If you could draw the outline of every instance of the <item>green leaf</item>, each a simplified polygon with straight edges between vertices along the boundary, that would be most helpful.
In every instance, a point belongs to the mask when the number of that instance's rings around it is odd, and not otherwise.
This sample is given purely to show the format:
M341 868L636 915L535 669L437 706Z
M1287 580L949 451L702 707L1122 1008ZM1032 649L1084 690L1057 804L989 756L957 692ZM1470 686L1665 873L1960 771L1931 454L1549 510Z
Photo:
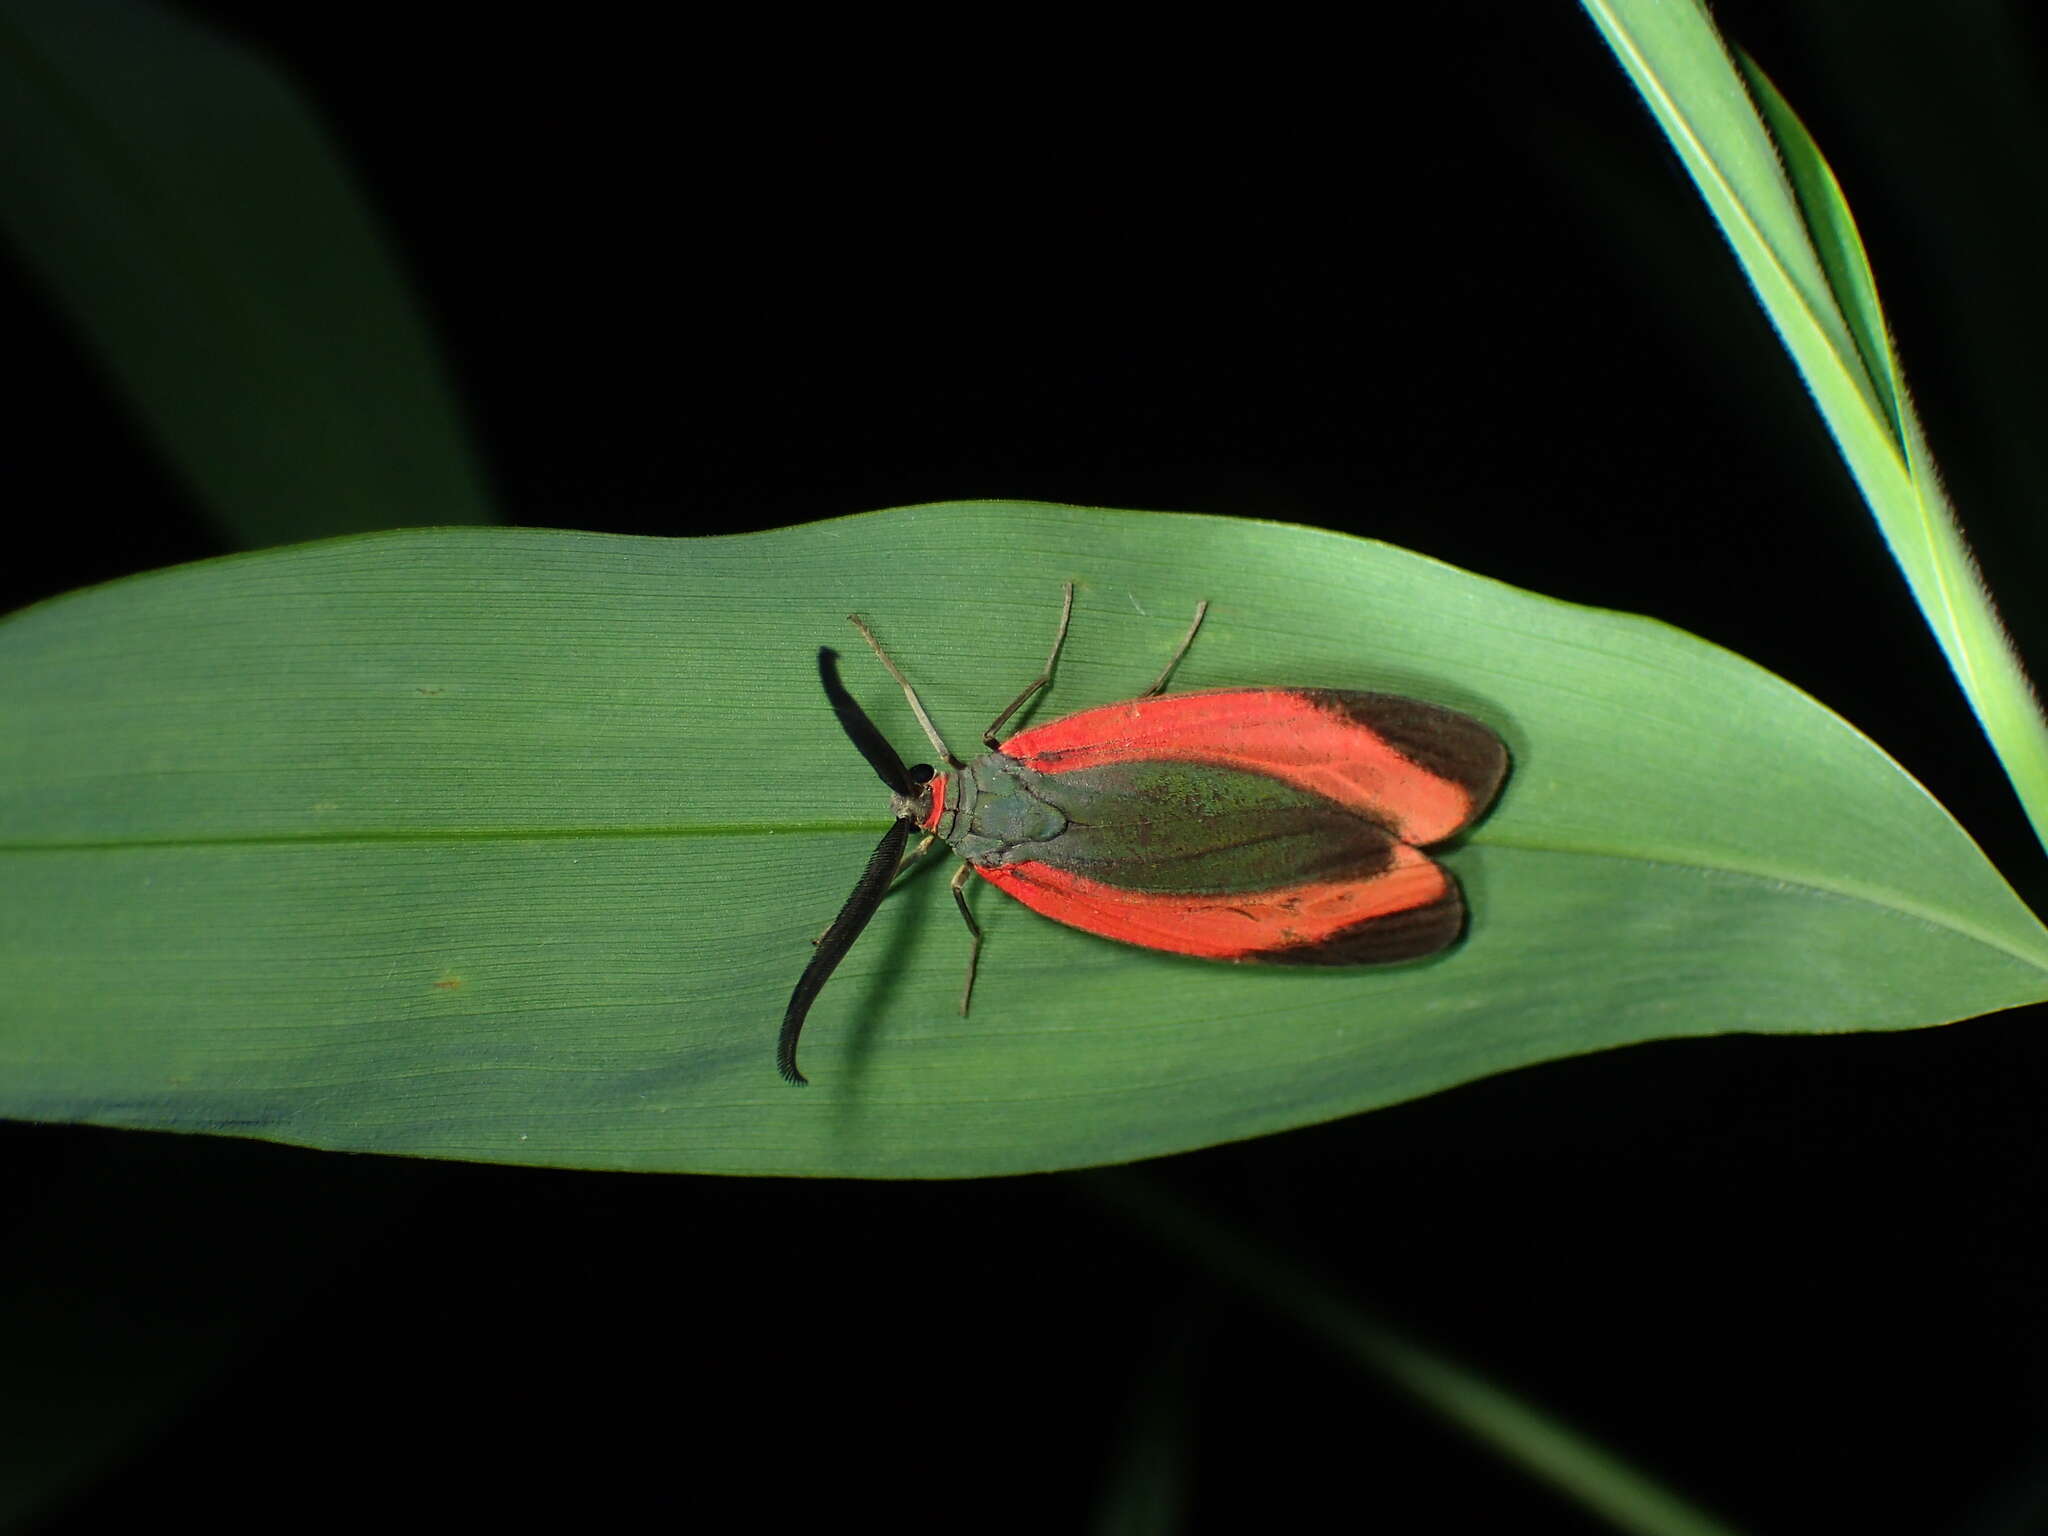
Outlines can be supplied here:
M0 1114L246 1134L329 1147L571 1166L873 1176L964 1176L1117 1162L1325 1120L1557 1056L1672 1035L1911 1028L2048 997L2048 937L1953 820L1873 745L1810 698L1731 654L1652 621L1544 600L1369 541L1269 523L1018 504L925 506L750 536L672 542L528 530L440 530L360 537L172 569L47 602L0 626ZM940 877L908 880L822 996L804 1040L808 1091L777 1080L773 1036L787 994L887 820L885 793L839 730L815 682L815 648L844 646L848 683L903 748L921 740L900 694L859 646L843 615L863 611L961 748L1038 667L1068 578L1080 583L1073 633L1041 720L1143 689L1202 596L1215 604L1175 686L1314 684L1398 691L1472 711L1504 733L1517 764L1496 812L1450 856L1474 911L1466 942L1420 965L1323 973L1220 965L1147 953L1059 927L978 887L988 940L972 1019L954 1012L967 944Z
M259 59L167 9L133 0L0 0L0 226L124 388L151 436L223 524L249 545L420 522L486 522L493 516L439 363L404 282L332 142L295 88Z
M1584 0L1585 7L1652 111L1723 232L1815 400L1947 660L2044 842L2048 844L2048 725L1957 526L1908 395L1854 218L1823 156L1794 113L1754 64L1732 60L1697 0Z

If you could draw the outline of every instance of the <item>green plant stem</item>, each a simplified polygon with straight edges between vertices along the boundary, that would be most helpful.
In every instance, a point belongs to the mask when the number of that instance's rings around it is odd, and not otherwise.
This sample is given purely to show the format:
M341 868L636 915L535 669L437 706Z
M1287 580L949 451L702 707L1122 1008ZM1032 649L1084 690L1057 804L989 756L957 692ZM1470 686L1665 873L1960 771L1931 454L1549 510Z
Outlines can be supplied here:
M1079 1176L1080 1186L1170 1247L1178 1249L1276 1313L1336 1346L1447 1422L1624 1531L1649 1536L1733 1536L1733 1530L1539 1408L1410 1338L1290 1261L1172 1194L1153 1178L1123 1170L1105 1170Z

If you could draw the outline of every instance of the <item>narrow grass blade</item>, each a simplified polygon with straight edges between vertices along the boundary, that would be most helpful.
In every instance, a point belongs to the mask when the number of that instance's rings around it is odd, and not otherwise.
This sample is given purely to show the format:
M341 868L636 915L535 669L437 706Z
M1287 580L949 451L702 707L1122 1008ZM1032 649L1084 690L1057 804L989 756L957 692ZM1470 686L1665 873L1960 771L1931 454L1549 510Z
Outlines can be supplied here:
M1659 122L1734 251L1817 404L1938 642L2044 843L2048 843L2048 724L1957 526L1911 404L1854 220L1827 164L1794 113L1752 63L1734 63L1697 0L1584 0L1586 9Z
M1381 1320L1296 1265L1171 1194L1152 1178L1119 1169L1087 1175L1081 1187L1133 1219L1136 1224L1313 1335L1320 1337L1460 1431L1622 1531L1644 1536L1733 1536L1732 1530L1543 1409Z
M492 521L493 515L440 363L409 291L336 147L296 88L263 61L206 28L147 0L0 0L0 227L128 395L144 427L236 541L253 546L357 530Z

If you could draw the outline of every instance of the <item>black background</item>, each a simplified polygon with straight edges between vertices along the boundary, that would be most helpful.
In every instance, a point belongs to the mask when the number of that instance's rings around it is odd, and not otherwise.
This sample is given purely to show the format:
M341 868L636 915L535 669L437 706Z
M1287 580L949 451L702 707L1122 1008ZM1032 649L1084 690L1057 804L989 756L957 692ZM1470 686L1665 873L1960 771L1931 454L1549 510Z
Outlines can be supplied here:
M456 24L380 6L189 4L293 74L345 144L436 324L508 522L656 534L744 531L941 498L1012 497L1273 517L1359 531L1561 598L1653 614L1747 654L1841 711L1927 783L2038 907L2041 854L1794 373L1697 197L1580 11L1467 1L1345 37L1283 17L1113 35L1078 17L834 26L789 15L751 34L608 9ZM1594 1520L1428 1419L1321 1340L1259 1313L1061 1177L928 1185L608 1176L330 1156L261 1144L13 1126L0 1138L18 1400L6 1411L77 1461L80 1490L49 1528L97 1531L182 1510L409 1518L699 1518L732 1500L758 1523L876 1517L907 1528L1085 1528L1145 1418L1148 1381L1184 1416L1189 1526L1211 1532L1335 1511L1391 1529L1591 1530ZM1542 1066L1350 1121L1165 1161L1147 1172L1750 1530L2026 1530L2048 1509L2039 1017L2023 1011L1914 1034L1673 1042ZM1857 211L1935 453L2024 653L2041 655L2039 465L2044 49L2026 7L1752 3L1716 10L1807 119ZM4 579L9 604L227 548L25 274L3 267L0 321L32 397L13 406L8 465L29 530Z

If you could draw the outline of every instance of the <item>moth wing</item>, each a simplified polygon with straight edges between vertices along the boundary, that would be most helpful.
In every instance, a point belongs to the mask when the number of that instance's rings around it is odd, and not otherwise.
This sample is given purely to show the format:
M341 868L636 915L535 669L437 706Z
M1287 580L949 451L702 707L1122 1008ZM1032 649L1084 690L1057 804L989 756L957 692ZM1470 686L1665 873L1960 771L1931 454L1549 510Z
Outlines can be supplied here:
M1462 895L1450 872L1414 847L1396 842L1377 868L1348 877L1332 876L1254 891L1221 893L1137 892L1036 861L976 868L986 879L1033 910L1063 924L1142 947L1212 959L1275 964L1356 965L1412 960L1441 950L1456 940L1465 922Z
M1358 690L1261 688L1159 695L1098 707L1022 731L1002 744L1003 752L1048 775L1136 760L1202 762L1268 775L1328 799L1383 826L1401 841L1419 847L1443 840L1470 824L1490 805L1509 768L1507 750L1495 731L1465 714L1419 700Z

